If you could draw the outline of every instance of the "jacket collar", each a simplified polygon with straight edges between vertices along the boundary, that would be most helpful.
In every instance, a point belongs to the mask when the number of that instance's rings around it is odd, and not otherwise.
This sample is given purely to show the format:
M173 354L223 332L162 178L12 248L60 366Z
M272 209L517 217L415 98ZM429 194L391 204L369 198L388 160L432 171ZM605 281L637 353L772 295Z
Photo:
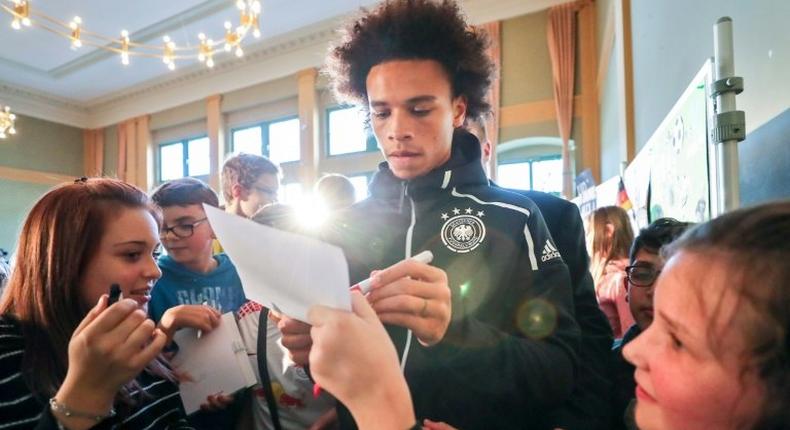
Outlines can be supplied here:
M475 136L461 128L457 128L454 132L450 159L442 165L422 176L408 180L402 180L396 177L390 169L387 162L379 163L379 169L374 175L369 188L373 198L391 199L400 197L405 193L418 198L425 195L446 190L451 190L457 186L480 185L487 185L488 181L481 163L481 150L479 142Z

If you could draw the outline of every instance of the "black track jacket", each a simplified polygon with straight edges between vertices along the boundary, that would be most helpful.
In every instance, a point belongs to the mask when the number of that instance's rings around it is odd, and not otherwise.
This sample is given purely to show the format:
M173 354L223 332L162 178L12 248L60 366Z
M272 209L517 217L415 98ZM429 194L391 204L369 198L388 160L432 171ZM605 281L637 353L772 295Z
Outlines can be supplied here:
M425 348L402 327L388 326L388 331L405 366L405 374L418 417L446 422L461 429L517 429L540 428L548 408L563 403L573 386L580 332L573 315L573 299L568 270L551 238L540 212L532 201L523 196L490 186L480 163L480 147L475 137L458 128L454 135L451 160L423 176L407 181L397 179L383 162L370 185L371 197L355 205L337 219L328 239L343 248L350 266L352 284L366 278L371 270L384 268L426 249L434 253L433 265L446 271L452 294L452 321L442 342ZM342 428L350 427L350 415L341 413Z

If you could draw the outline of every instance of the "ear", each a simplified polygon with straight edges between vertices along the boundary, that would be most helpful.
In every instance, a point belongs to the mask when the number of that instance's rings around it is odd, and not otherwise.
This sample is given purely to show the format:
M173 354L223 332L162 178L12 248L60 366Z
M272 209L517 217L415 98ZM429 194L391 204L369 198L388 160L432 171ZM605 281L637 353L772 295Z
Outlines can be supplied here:
M490 160L492 150L492 146L491 142L488 140L483 144L482 148L483 154L483 158L486 160Z
M456 128L463 126L465 120L467 108L467 100L465 96L461 95L452 100L453 116L453 126Z
M234 200L240 199L245 192L245 189L239 184L237 183L232 185L231 190L231 195Z
M626 292L625 298L626 302L629 302L630 296L630 291L628 283L628 279L626 275L622 277L623 288Z

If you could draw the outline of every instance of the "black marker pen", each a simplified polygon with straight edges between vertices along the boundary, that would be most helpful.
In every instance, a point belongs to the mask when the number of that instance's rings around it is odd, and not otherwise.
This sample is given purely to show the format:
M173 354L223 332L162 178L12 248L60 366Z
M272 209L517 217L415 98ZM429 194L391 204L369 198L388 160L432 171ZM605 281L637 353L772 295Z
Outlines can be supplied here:
M120 286L116 283L115 283L110 286L109 294L108 307L113 304L117 302L118 300L122 299L122 295Z

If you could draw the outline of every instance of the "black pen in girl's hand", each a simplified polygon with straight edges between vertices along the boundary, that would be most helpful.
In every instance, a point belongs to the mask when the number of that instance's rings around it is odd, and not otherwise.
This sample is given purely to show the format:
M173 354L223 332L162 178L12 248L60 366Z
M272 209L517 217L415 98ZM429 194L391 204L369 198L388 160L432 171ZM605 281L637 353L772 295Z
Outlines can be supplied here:
M108 307L115 303L122 298L121 288L120 288L119 284L115 283L110 286L109 294Z

